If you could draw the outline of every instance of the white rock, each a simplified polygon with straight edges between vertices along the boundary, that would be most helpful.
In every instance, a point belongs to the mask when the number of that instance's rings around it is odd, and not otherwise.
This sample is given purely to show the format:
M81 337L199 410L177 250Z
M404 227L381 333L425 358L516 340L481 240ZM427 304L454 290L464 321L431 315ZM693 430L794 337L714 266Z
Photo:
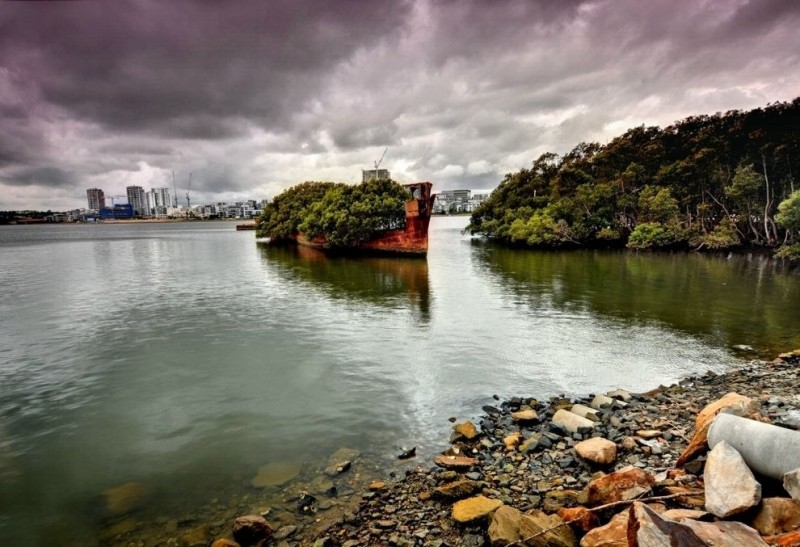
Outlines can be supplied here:
M590 404L591 407L595 409L599 409L608 407L609 409L615 401L615 400L605 395L597 394L593 399Z
M579 428L594 428L596 424L592 421L572 413L563 409L559 409L552 418L552 423L560 426L566 430L572 433L578 432Z
M708 456L704 473L706 510L719 517L724 518L741 513L757 505L761 499L761 486L756 480L739 453L725 441L717 444Z
M600 420L599 414L597 410L581 404L574 404L569 411L572 413L596 422L599 422Z

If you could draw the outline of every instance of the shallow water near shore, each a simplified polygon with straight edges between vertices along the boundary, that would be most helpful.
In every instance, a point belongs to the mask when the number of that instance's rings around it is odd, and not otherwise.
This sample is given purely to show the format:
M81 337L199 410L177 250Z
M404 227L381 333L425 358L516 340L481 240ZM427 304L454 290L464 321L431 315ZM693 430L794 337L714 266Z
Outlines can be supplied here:
M272 462L300 461L312 466L340 447L348 446L379 459L392 459L402 445L416 445L421 459L444 446L450 416L471 417L494 395L582 394L618 387L642 391L706 369L722 371L747 357L800 347L800 273L761 258L590 252L547 253L502 249L461 235L466 217L433 218L428 260L328 257L307 249L265 247L254 242L252 232L236 232L232 223L90 226L0 226L0 508L0 540L17 545L61 545L79 538L91 544L106 523L101 492L126 482L142 482L152 493L141 518L182 519L211 501L251 495L250 481L261 467ZM753 353L736 352L735 345L752 345Z

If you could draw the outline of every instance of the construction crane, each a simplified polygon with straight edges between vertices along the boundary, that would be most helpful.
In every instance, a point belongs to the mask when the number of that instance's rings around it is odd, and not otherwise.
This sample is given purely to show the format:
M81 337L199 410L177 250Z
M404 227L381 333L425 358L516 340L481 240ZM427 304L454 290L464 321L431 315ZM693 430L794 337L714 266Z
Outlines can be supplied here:
M379 166L385 157L386 154L388 150L388 147L386 147L383 153L380 158L376 162L375 160L374 165L376 173L376 177L377 177L377 173Z
M190 174L187 191L186 192L187 210L191 212L190 199L190 194L192 179L192 174L190 171Z
M175 174L173 169L172 173L173 183L173 205L174 209L178 209L178 202L177 189L175 179Z

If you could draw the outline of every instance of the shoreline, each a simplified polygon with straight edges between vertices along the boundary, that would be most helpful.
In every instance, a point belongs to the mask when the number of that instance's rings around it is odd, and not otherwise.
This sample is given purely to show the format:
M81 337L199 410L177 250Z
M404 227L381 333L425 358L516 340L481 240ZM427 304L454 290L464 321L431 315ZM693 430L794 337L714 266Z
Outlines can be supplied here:
M454 521L453 506L459 499L483 496L520 511L542 511L549 515L586 504L587 485L600 474L631 467L647 472L658 479L652 490L656 496L682 489L685 495L668 507L702 509L702 458L686 465L679 474L674 468L679 455L685 450L694 431L694 418L703 407L732 391L756 400L763 415L775 422L800 404L794 394L800 375L800 349L771 361L752 360L721 374L709 372L637 394L621 390L609 391L611 406L594 405L595 394L568 399L561 395L541 401L528 397L512 397L484 407L474 420L454 419L450 448L436 458L414 457L385 465L345 449L336 452L318 470L271 480L269 470L262 470L274 503L253 500L227 509L225 518L197 526L197 522L147 535L151 540L176 542L180 545L234 546L232 527L238 517L264 518L274 532L270 545L310 547L372 545L425 546L490 545L486 517L463 523ZM592 437L602 437L616 444L617 457L608 465L591 464L576 454L575 445ZM553 424L557 413L575 405L598 406L593 427L572 432ZM138 533L123 533L106 539L108 545L125 545L144 536Z

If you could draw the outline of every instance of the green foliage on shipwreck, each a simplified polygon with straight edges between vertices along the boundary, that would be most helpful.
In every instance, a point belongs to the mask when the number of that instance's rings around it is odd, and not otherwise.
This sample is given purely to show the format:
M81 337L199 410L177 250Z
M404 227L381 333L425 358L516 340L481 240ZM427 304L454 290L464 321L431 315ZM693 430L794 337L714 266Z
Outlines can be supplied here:
M389 179L374 179L357 185L327 182L304 182L284 191L270 202L256 221L256 237L268 237L273 241L289 240L300 232L310 239L324 238L328 246L335 247L353 247L371 239L384 231L403 228L405 224L405 203L410 197L409 191L401 185Z

